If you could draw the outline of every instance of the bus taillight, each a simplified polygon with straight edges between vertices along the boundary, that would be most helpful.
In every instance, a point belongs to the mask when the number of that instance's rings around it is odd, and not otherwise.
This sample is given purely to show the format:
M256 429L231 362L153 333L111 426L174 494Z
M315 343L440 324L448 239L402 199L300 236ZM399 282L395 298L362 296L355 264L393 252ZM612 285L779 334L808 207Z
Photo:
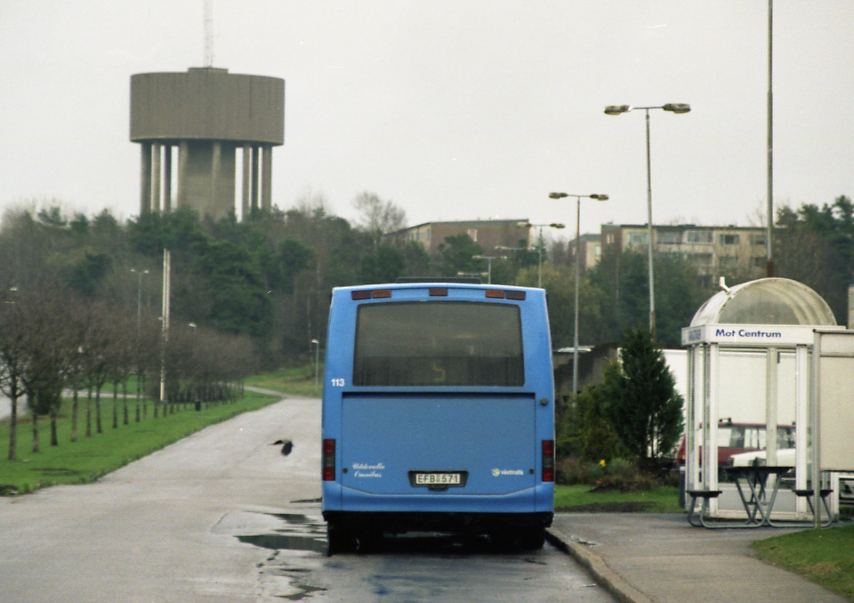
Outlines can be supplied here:
M336 476L335 458L336 448L336 439L324 439L322 443L322 477L323 481L334 481Z
M369 290L362 289L351 291L351 299L357 301L371 299L383 299L392 297L392 291L389 289L379 289Z
M554 450L554 440L542 440L542 482L554 482L554 469L555 465Z

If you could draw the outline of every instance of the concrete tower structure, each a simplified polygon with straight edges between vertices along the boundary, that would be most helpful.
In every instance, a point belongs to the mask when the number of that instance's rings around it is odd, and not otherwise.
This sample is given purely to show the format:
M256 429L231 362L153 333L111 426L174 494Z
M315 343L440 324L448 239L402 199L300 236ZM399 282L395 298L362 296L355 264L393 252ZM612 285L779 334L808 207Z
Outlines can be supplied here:
M270 209L271 205L272 175L272 148L284 143L284 117L285 83L283 79L256 75L230 74L221 67L190 68L186 73L152 73L136 74L131 77L130 140L141 144L140 183L140 215L152 211L171 211L173 204L172 182L173 150L177 148L177 192L174 205L190 207L216 220L235 212L236 162L237 148L242 151L241 216L246 217L254 208Z

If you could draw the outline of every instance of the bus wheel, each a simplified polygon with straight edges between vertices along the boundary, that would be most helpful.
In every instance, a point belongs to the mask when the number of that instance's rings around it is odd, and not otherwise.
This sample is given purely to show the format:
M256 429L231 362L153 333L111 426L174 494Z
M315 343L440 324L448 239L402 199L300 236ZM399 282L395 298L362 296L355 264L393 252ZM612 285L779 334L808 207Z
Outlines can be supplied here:
M517 552L538 550L543 547L545 540L545 529L541 527L518 529L510 529L498 531L491 533L490 537L494 545L500 550L511 552Z
M539 550L543 548L545 541L545 528L541 527L537 527L520 533L518 538L518 542L521 549L528 551Z
M327 534L326 555L331 556L338 553L345 552L352 549L354 545L354 539L345 529L331 522L327 522Z
M370 553L376 551L379 546L382 535L380 531L367 529L357 532L353 537L353 543L356 553L361 555Z

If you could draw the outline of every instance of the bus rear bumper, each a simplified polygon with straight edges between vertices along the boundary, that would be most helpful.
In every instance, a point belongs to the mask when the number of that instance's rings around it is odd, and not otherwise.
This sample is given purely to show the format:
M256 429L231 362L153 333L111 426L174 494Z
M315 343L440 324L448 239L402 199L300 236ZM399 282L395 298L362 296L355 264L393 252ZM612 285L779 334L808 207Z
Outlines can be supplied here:
M511 528L515 530L542 529L551 526L554 514L550 512L530 513L483 513L461 512L375 512L323 511L323 517L327 522L349 531L358 532L372 531L390 533L427 532L482 533L499 531Z
M322 512L327 522L350 531L382 531L396 533L411 531L427 531L480 533L506 529L542 529L551 525L553 517L553 483L544 483L530 489L498 495L450 495L441 493L407 494L409 495L368 493L338 486L327 482L324 486Z

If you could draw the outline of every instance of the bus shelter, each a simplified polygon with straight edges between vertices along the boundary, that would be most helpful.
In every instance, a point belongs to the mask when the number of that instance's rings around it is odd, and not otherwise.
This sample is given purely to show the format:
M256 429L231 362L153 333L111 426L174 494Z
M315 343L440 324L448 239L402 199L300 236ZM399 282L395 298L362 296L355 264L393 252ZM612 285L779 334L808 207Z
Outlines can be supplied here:
M688 348L688 375L686 409L686 490L722 490L721 496L709 501L709 515L725 518L743 516L739 496L734 487L720 484L723 466L736 462L736 457L722 458L720 453L741 448L750 450L768 466L787 465L795 467L795 489L806 489L808 477L807 464L811 357L815 329L839 329L829 306L814 290L798 282L782 278L763 278L728 288L722 283L722 290L711 297L697 310L690 326L682 329L682 344ZM807 501L788 492L788 499L775 506L775 516L784 519L805 519L808 510ZM735 432L733 426L742 426L741 442L722 441L721 437ZM744 441L744 425L753 436L751 441Z

